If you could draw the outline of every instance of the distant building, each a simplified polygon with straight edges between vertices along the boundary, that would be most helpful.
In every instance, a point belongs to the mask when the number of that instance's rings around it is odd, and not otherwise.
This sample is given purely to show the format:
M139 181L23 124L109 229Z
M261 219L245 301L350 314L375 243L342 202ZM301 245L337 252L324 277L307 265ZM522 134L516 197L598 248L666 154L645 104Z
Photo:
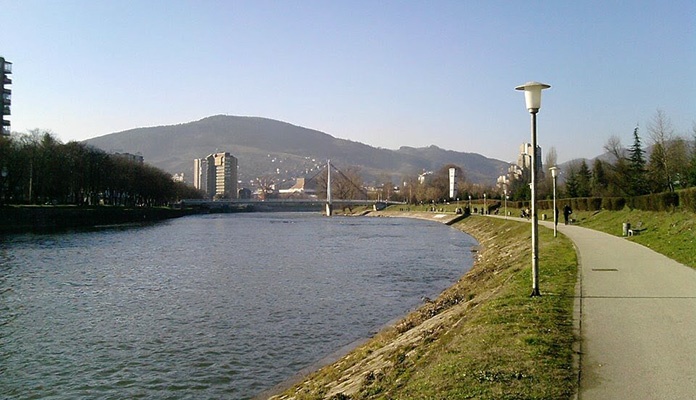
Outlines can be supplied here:
M431 179L433 175L433 171L426 171L418 175L418 181L420 184L424 184L427 182Z
M509 182L509 180L520 180L531 181L532 147L531 143L524 143L520 145L520 154L519 152L517 163L509 165L507 175L502 175L497 178L496 185L500 188L504 188ZM545 177L543 166L541 161L542 157L542 151L540 146L537 146L537 170L538 174L537 179L541 180Z
M279 188L279 194L283 195L292 194L302 194L311 195L316 194L317 190L316 183L315 179L308 182L305 178L296 178L295 183L290 187L285 189Z
M238 163L237 159L227 152L216 153L211 154L204 158L194 160L194 187L205 192L209 198L223 199L232 199L237 198L237 171Z
M185 180L185 178L184 173L176 173L172 175L172 181L175 182L183 183Z
M518 157L517 166L521 172L524 176L531 176L532 156L532 145L529 143L523 143L520 147L520 153ZM536 160L537 171L538 175L537 179L543 179L544 175L543 170L544 172L542 161L542 152L541 147L537 145Z
M11 131L11 126L10 121L5 119L5 116L11 116L11 90L8 86L13 83L9 76L12 72L12 63L6 60L2 57L0 57L0 92L2 96L2 113L0 113L1 129L0 135L10 135Z
M241 199L251 199L251 194L252 196L251 190L247 188L242 188L238 190L238 198Z
M200 159L194 159L193 184L195 188L200 190L206 193L210 193L208 185L208 162L207 158L202 158Z

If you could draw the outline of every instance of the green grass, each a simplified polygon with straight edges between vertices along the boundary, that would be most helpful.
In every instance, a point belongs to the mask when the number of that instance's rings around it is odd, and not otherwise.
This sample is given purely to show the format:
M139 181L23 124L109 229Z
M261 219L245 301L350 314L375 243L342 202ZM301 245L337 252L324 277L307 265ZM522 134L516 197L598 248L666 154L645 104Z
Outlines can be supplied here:
M530 230L528 224L491 218L470 217L454 225L471 234L481 245L474 268L433 302L425 305L334 364L324 368L277 398L287 399L468 399L571 399L576 391L577 373L573 367L573 305L577 268L577 259L571 242L563 236L554 239L551 230L540 229L540 286L543 296L531 298L531 270ZM352 379L358 382L350 389L336 388Z
M638 235L626 238L652 249L692 268L696 268L696 214L684 211L660 212L633 210L627 208L621 211L575 212L573 215L581 226L597 230L617 236L622 236L622 224L628 222L635 228L641 221L643 230Z
M680 210L669 212L662 212L646 211L626 208L620 211L584 211L574 210L572 217L578 225L617 236L623 236L623 223L630 223L632 227L636 227L642 221L641 227L645 229L637 235L625 238L640 244L690 267L696 269L696 213ZM550 221L554 218L549 210L540 210L539 215L546 213ZM520 209L509 209L513 216L519 216ZM562 222L563 216L558 216Z

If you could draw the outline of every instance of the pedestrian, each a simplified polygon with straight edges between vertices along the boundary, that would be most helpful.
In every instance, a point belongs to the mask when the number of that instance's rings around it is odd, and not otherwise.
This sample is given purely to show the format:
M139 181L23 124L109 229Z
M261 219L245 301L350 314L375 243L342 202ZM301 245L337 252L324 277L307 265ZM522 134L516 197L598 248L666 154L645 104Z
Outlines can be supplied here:
M568 225L569 221L569 218L572 213L572 210L570 206L566 204L563 211L564 217L565 225Z
M555 211L554 224L557 225L558 223L559 214L559 210L558 207L555 207Z

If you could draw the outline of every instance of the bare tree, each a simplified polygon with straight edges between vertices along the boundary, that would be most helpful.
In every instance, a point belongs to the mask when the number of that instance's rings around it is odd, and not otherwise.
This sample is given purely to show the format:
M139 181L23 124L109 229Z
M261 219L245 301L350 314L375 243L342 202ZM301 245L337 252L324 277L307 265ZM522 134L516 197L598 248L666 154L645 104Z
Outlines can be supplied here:
M615 195L625 195L630 193L630 179L628 178L630 175L630 166L626 156L626 152L619 137L613 134L607 141L604 146L605 151L610 154L613 159L613 164L608 162L607 166L609 167L606 176L608 184L608 192Z
M668 143L667 148L668 159L667 160L668 169L673 172L673 176L674 184L677 184L683 188L689 187L688 178L689 174L690 152L690 147L688 142L685 138L678 136Z
M337 198L344 199L364 199L367 197L364 188L363 180L360 171L360 167L347 167L340 170L336 170L337 173L332 175L332 192Z
M553 189L553 176L549 173L545 173L538 195L539 198L551 198ZM549 168L557 166L557 153L555 147L550 147L546 153L545 160L543 165L547 168L547 172Z
M653 150L649 161L648 168L653 185L653 190L658 191L666 189L670 191L674 191L674 171L672 163L669 161L670 155L670 144L674 138L674 131L671 122L663 110L658 109L656 113L648 125L648 129L653 145Z
M615 162L624 158L624 149L622 145L621 140L617 135L611 135L607 140L604 146L604 150L608 153L613 157Z

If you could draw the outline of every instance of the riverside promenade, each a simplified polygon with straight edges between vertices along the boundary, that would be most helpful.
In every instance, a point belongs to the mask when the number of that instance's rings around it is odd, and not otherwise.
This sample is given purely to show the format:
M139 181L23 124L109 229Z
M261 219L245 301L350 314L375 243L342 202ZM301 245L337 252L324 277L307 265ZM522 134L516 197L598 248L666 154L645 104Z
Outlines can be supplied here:
M629 240L577 226L559 224L558 230L575 243L579 260L576 312L581 337L580 350L580 388L578 396L579 400L612 399L696 399L696 270L690 268ZM553 267L540 264L541 289L543 295L543 269ZM539 221L541 225L553 229L553 223Z

